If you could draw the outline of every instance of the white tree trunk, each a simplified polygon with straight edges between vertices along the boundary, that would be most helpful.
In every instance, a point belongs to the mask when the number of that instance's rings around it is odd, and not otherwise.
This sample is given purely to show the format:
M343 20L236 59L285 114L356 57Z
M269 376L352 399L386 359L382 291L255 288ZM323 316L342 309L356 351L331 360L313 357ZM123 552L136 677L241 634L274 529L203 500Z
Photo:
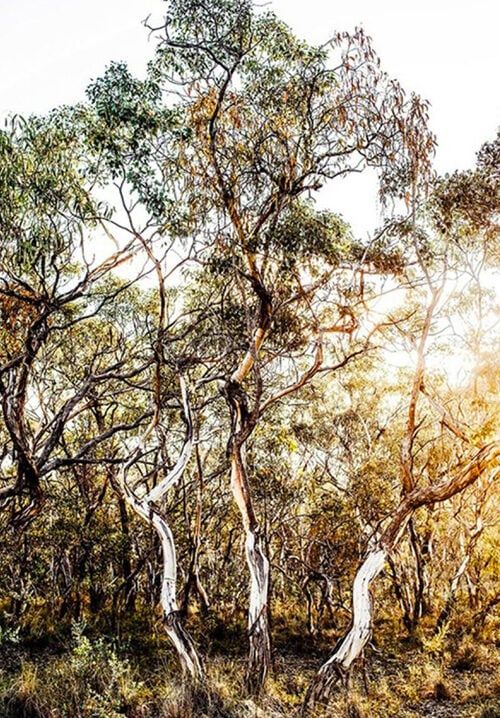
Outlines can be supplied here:
M382 570L387 556L387 551L379 546L375 546L368 553L357 571L353 584L352 605L352 623L350 629L337 645L331 657L323 664L309 688L303 709L307 710L308 705L328 698L332 687L339 677L343 677L360 655L371 637L373 610L370 589L372 583Z
M335 663L345 669L349 668L360 655L371 636L373 610L370 589L371 584L383 569L386 557L386 550L377 548L369 552L357 572L354 580L352 601L353 609L352 626L325 666Z
M246 680L248 691L255 696L263 687L271 662L271 646L268 615L269 576L270 568L263 540L254 511L249 489L245 465L245 449L236 445L233 449L231 464L231 486L234 498L241 513L245 535L245 553L250 576L250 592L248 614L249 657Z
M167 633L178 653L182 668L195 682L202 682L204 678L203 667L192 639L182 624L176 597L177 567L175 545L172 532L165 518L156 506L171 486L179 480L188 463L193 447L193 427L186 383L181 374L180 381L183 407L187 425L187 435L181 452L175 465L155 487L143 497L139 497L127 483L127 472L141 457L145 442L155 425L151 424L139 441L128 462L124 464L120 477L120 486L128 503L138 515L155 528L161 542L163 558L163 570L161 594L161 603L165 619Z
M176 596L177 574L177 565L174 539L170 528L165 520L158 513L152 513L151 520L161 540L163 556L163 570L161 594L161 603L165 619L167 633L178 653L183 669L194 679L200 682L203 678L203 668L192 639L184 628L180 619L180 614Z
M202 664L192 639L182 624L176 596L177 574L177 564L175 546L173 535L167 522L154 507L137 497L129 489L125 492L127 500L137 514L154 527L160 539L163 557L163 569L161 593L160 599L164 615L167 633L178 653L182 668L194 681L203 681L204 675Z
M382 570L386 558L400 540L409 521L416 509L447 500L460 493L475 482L485 471L489 471L497 465L500 454L500 442L496 441L483 446L461 470L430 485L422 487L417 486L401 500L392 517L373 548L369 550L356 575L353 588L353 614L352 625L348 633L339 643L330 659L322 666L309 686L302 709L302 715L306 714L311 704L318 700L328 698L334 682L345 674L362 651L371 636L372 608L370 585Z
M249 528L246 533L246 554L250 575L250 596L248 614L249 658L247 674L247 685L252 693L257 693L265 683L271 660L271 650L268 614L269 574L269 562L264 549L261 536L256 532Z

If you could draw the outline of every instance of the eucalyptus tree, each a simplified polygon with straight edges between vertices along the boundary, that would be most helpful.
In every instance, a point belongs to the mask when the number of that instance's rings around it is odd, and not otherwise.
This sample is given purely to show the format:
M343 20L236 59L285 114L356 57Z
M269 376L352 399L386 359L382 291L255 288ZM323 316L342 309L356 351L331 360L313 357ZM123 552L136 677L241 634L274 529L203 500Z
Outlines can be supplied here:
M210 4L181 0L169 3L164 21L150 29L160 35L157 54L150 70L161 84L167 103L172 97L182 104L190 134L179 143L179 162L187 178L182 194L204 220L203 231L208 251L215 260L230 266L246 300L247 348L227 372L225 392L231 417L229 448L231 459L231 488L243 521L251 582L248 626L250 655L247 679L251 689L258 691L265 679L270 660L270 641L267 614L269 567L245 465L244 448L259 415L258 400L250 411L246 394L252 373L258 384L257 363L280 304L280 289L290 277L296 280L299 293L306 297L319 285L318 277L307 281L299 266L301 259L327 263L332 259L311 225L291 234L292 219L283 231L285 216L293 217L293 208L302 195L312 195L326 183L372 166L378 174L382 194L415 199L428 172L434 140L426 128L427 106L416 96L406 99L400 85L383 74L368 37L360 30L338 34L318 48L296 39L288 28L271 13L255 11L247 0L228 0ZM287 274L286 260L297 259L296 268Z
M172 248L176 241L167 231L174 223L174 211L167 213L172 165L160 160L158 134L164 144L174 123L172 113L155 108L155 94L148 83L137 82L123 66L112 66L102 78L91 85L87 104L55 111L46 118L15 119L0 137L2 157L0 222L3 236L0 282L4 340L0 386L4 422L9 439L6 451L10 459L1 490L1 500L22 503L14 518L14 525L24 527L43 506L44 482L67 467L78 465L126 465L126 457L117 452L117 437L136 432L156 418L172 395L162 376L163 356L168 351L165 279L162 264L166 254L174 257L165 275L172 275L186 259ZM133 301L129 288L152 271L157 273L159 319L145 315L142 328L130 312ZM91 434L76 436L75 425L86 420L92 427ZM150 148L163 174L155 178ZM167 624L177 621L174 609L166 611ZM123 265L126 278L119 279L111 274ZM113 249L107 258L102 246L111 243ZM108 478L119 489L111 471ZM79 349L87 362L80 363ZM160 259L154 254L158 243ZM85 350L78 345L88 340Z
M99 263L87 258L86 234L102 223L102 209L91 194L79 168L79 143L75 136L68 135L56 118L22 120L14 118L0 138L2 156L0 222L2 237L0 260L0 290L4 339L0 374L3 420L9 436L11 458L16 464L16 477L2 486L2 497L27 496L30 502L23 509L23 520L40 507L43 494L40 481L43 476L56 469L60 461L53 456L67 422L91 388L117 376L127 364L122 359L106 366L107 354L105 349L96 349L93 365L89 366L77 385L68 389L58 407L45 421L32 420L30 412L33 399L31 380L39 356L50 337L59 338L60 334L92 316L121 290L114 286L108 295L95 289L111 271L132 256L135 244L131 241ZM80 302L81 311L75 310Z
M135 80L124 65L114 64L87 89L90 110L81 107L87 140L100 162L101 173L120 197L120 212L110 220L115 227L129 231L139 242L156 277L158 305L155 312L151 388L151 421L140 435L133 449L125 449L125 459L119 481L120 490L133 510L157 532L162 546L163 572L161 599L168 633L179 655L183 669L196 681L204 680L202 663L192 639L183 627L176 595L177 559L172 531L162 506L169 489L180 482L195 446L200 421L193 418L188 393L188 373L194 374L191 389L196 387L195 376L200 377L199 385L206 384L206 378L196 367L214 367L212 339L201 331L207 317L214 313L210 303L189 304L190 287L187 283L194 281L192 267L204 263L205 242L197 230L204 225L201 207L191 202L184 189L189 180L183 158L192 133L183 107L176 100L163 103L158 69L153 62L144 81ZM166 463L168 436L164 415L165 395L176 376L180 379L181 402L187 433L176 464L168 472ZM211 284L207 291L217 295L219 288ZM149 479L159 482L155 487L147 483ZM141 222L140 229L135 219L138 213Z
M47 607L47 618L52 610L64 624L71 617L79 619L85 605L93 613L104 607L112 587L121 586L120 595L124 595L129 606L133 602L132 565L126 518L118 511L119 497L114 496L112 488L120 458L113 444L120 433L134 432L134 423L148 410L144 399L148 370L127 377L135 359L138 366L147 361L150 343L146 323L150 298L123 286L123 280L108 277L104 285L94 287L95 296L111 298L112 294L119 292L97 315L80 321L82 313L90 311L89 306L73 306L66 316L73 324L56 330L54 322L45 343L38 352L29 376L26 421L29 431L43 438L50 431L52 418L57 415L63 403L77 391L87 375L96 369L100 361L110 366L124 360L128 362L101 381L89 384L87 390L66 420L50 459L54 467L52 471L42 469L40 478L41 502L36 520L20 522L19 510L25 503L24 495L3 501L2 518L6 540L4 549L12 551L14 545L25 546L24 570L38 560L39 569L32 578L32 597L50 597ZM5 475L16 475L16 459L7 441L8 452L3 466ZM7 586L7 598L22 594L23 583L20 579ZM23 601L25 609L29 610L29 601ZM111 563L104 563L107 554Z
M415 353L415 365L407 400L405 425L400 441L400 499L372 535L365 555L355 575L352 592L352 619L350 628L338 643L333 653L310 684L303 710L316 701L328 698L337 680L346 677L371 637L373 610L369 587L380 573L409 528L412 542L416 536L412 521L418 508L433 506L461 494L480 479L487 483L497 477L500 445L489 417L482 417L479 425L471 427L468 420L459 419L440 398L427 379L426 358L433 333L452 327L455 348L457 344L453 320L461 301L470 317L472 312L468 295L472 283L473 310L478 310L479 331L472 331L476 352L482 340L489 344L487 324L493 321L484 292L476 289L484 284L484 270L495 262L493 247L498 231L498 198L495 187L493 163L489 161L494 153L494 144L482 147L475 171L437 181L421 226L413 225L415 260L411 274L420 276L425 293L424 305L417 314L413 313L406 334ZM425 400L433 415L430 425L445 428L456 442L440 455L435 438L422 438L417 442L426 418L421 404ZM411 544L417 559L417 570L421 572L419 545ZM467 565L467 561L457 568L456 581ZM479 530L477 522L470 541L474 544ZM419 294L414 288L411 301ZM398 330L404 334L405 330L397 324Z

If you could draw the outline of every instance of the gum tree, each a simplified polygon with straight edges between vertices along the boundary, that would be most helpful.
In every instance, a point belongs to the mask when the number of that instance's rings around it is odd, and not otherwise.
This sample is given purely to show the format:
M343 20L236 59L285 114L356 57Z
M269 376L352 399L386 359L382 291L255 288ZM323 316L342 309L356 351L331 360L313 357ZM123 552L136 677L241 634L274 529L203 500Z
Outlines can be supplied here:
M407 400L405 425L400 443L400 498L378 530L373 531L366 554L355 575L352 590L352 619L350 628L340 640L330 658L323 664L309 687L304 704L304 712L317 701L328 700L337 681L347 678L354 664L360 657L372 634L373 610L370 587L394 552L408 529L417 564L417 571L421 570L420 546L415 542L416 532L412 522L418 509L445 502L462 493L481 479L489 482L498 475L500 445L490 424L472 428L454 415L427 381L426 358L433 333L442 330L443 324L453 326L454 314L461 309L453 297L453 288L458 284L462 301L468 305L471 288L481 325L486 305L481 289L484 269L495 264L494 244L498 233L498 199L495 188L496 161L499 139L480 148L476 170L436 180L426 208L412 227L414 261L409 273L414 298L419 295L418 286L422 284L425 294L424 304L405 330L415 353L415 366ZM434 425L438 421L457 443L452 454L454 460L450 462L447 454L439 461L434 454L435 440L419 439L427 408L432 409ZM467 564L462 562L453 581L458 581ZM472 543L479 532L480 521L471 537ZM452 581L451 596L456 589ZM405 333L404 325L399 331Z
M383 73L369 39L362 30L338 34L319 48L298 40L272 13L257 13L246 0L229 0L209 4L184 0L170 3L163 23L149 26L159 37L158 51L150 70L161 85L166 102L181 101L188 131L179 144L178 157L186 178L182 194L201 221L200 233L213 259L230 265L246 304L247 348L228 371L225 389L232 426L229 442L232 492L241 515L246 539L246 556L251 580L248 628L250 651L247 682L254 693L263 685L270 663L270 640L267 616L269 564L244 459L245 447L259 411L257 401L250 411L246 395L279 306L280 283L286 275L277 271L286 257L311 257L328 262L317 246L310 226L300 233L275 232L281 221L303 195L313 195L325 184L371 167L378 173L382 195L415 200L428 173L433 140L427 128L427 106L413 94L408 100L400 86Z
M0 378L3 419L9 439L4 452L8 459L7 475L2 477L0 499L18 507L11 524L23 529L43 507L45 487L59 473L73 466L128 466L126 457L117 452L115 442L155 421L172 397L163 374L163 357L168 343L165 281L161 265L174 243L166 225L173 222L174 210L165 219L171 166L159 161L162 174L155 177L153 166L145 166L160 129L164 143L174 123L171 113L155 107L155 95L149 84L135 81L123 66L112 66L106 75L89 88L89 104L56 111L46 118L15 119L0 137L2 158L0 220L3 241L0 257L0 294L4 340ZM123 300L134 301L128 291L144 276L157 272L159 320L148 317L141 329ZM174 584L171 601L164 601L167 629L183 658L180 643ZM159 530L164 552L165 586L175 583L175 550ZM92 427L90 434L75 435L75 424L80 421ZM177 254L166 272L171 274L186 258ZM196 660L186 667L198 678L202 669ZM112 273L126 264L127 279L120 279ZM121 480L126 500L134 495ZM113 245L111 254L101 251L104 243ZM160 465L154 477L171 471ZM109 479L116 490L120 485L109 471ZM155 246L161 243L160 260L155 257ZM182 453L182 467L190 456L187 450ZM154 527L169 526L158 518ZM147 399L150 382L154 401ZM130 398L122 403L124 387ZM188 401L182 388L182 407ZM154 500L159 502L162 496L157 490ZM137 510L140 499L130 503Z

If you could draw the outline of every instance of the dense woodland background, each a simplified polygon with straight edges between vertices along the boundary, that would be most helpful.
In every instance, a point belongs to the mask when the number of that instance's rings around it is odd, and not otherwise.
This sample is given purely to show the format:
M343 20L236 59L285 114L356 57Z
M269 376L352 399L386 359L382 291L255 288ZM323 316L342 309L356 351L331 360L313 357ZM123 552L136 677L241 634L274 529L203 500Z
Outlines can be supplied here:
M81 105L58 108L45 117L10 117L0 135L0 715L12 718L148 718L286 716L498 716L498 539L497 310L499 137L486 139L471 170L439 178L431 167L436 140L428 127L427 104L386 76L365 32L341 33L317 48L300 41L266 8L254 8L245 0L170 0L165 16L147 21L157 44L144 79L134 78L124 64L113 64L91 83ZM339 183L358 171L378 176L383 219L367 241L353 236L348 219L325 208Z

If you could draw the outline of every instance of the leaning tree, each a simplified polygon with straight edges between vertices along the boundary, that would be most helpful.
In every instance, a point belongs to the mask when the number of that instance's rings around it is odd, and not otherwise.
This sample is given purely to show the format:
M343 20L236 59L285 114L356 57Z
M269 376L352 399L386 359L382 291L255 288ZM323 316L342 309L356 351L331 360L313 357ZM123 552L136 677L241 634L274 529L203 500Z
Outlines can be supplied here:
M498 231L498 215L497 177L498 141L484 145L479 153L475 171L455 174L449 178L435 180L433 190L420 222L412 222L410 229L414 251L414 266L409 271L413 285L423 284L426 301L409 334L415 354L415 366L407 400L406 421L400 445L400 499L380 527L373 531L366 554L355 575L352 590L352 619L350 628L340 640L331 656L321 667L309 687L304 704L304 713L315 701L328 699L338 679L346 678L370 639L372 632L373 608L370 593L370 586L383 569L408 529L413 542L416 534L412 522L418 509L438 504L460 494L485 476L491 480L497 477L500 443L488 425L484 432L480 426L470 427L453 414L426 380L426 356L432 334L453 316L453 291L458 283L463 296L471 283L475 289L482 284L484 270L497 262L494 249ZM433 442L423 441L417 462L417 438L422 426L422 401L433 411L435 423L441 424L466 450L463 457L455 464L444 461L432 466ZM479 304L479 317L484 310L482 293L476 291L475 302ZM418 569L419 549L418 543L411 546L416 554ZM454 579L458 580L465 567L459 566Z

